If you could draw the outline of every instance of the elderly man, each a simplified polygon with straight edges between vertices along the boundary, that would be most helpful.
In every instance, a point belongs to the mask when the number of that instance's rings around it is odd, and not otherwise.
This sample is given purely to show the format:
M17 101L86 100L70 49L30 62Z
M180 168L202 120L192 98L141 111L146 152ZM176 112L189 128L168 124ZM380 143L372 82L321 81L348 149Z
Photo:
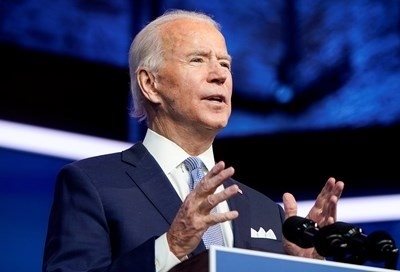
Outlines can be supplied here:
M72 163L64 167L58 177L48 231L43 266L43 271L166 271L180 262L203 251L213 244L319 258L314 249L302 249L283 239L281 229L284 219L297 213L295 197L288 193L283 195L284 209L266 196L233 179L234 169L214 160L213 142L218 132L226 126L231 112L232 79L231 70L231 58L228 53L224 38L217 23L208 16L200 13L176 10L166 13L144 27L132 42L130 53L130 66L131 84L134 106L132 115L140 120L146 120L148 130L143 141L120 153L105 155ZM324 186L308 216L322 226L336 221L336 206L344 185L331 177ZM257 230L261 227L268 231L269 239L256 239L251 234L251 229Z

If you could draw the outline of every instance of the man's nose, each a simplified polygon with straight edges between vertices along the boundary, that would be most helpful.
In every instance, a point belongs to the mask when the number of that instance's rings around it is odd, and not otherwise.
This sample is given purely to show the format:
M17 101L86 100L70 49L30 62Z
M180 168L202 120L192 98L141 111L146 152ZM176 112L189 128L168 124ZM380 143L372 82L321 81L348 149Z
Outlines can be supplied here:
M210 68L209 66L208 82L213 83L220 85L224 84L227 79L228 75L230 72L227 67L223 67L219 61L211 61L209 64Z

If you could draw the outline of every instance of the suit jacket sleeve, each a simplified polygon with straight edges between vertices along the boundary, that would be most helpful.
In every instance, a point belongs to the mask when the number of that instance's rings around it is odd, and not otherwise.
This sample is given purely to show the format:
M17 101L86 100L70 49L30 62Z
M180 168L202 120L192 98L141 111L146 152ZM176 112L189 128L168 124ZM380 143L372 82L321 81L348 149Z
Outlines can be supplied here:
M113 255L109 228L102 201L98 191L92 180L80 169L72 164L63 169L58 176L55 191L54 200L49 220L47 239L45 245L43 264L43 271L138 271L155 271L154 243L157 237L153 237L128 252L117 256Z

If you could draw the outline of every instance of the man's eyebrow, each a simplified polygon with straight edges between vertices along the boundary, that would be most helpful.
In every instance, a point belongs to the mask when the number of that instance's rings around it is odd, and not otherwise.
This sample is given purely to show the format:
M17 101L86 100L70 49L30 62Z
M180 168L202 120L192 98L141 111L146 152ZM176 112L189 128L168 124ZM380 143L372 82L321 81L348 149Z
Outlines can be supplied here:
M194 56L210 57L211 53L211 52L204 51L200 50L195 50L197 51L193 51L188 54L189 57Z
M218 57L218 59L221 59L226 60L230 62L232 62L232 58L228 53L227 55L223 55Z
M211 56L211 52L204 51L200 50L196 50L188 54L189 57L194 56L210 57ZM220 60L226 60L230 62L232 61L232 57L228 54L224 54L222 55L217 55L217 59Z

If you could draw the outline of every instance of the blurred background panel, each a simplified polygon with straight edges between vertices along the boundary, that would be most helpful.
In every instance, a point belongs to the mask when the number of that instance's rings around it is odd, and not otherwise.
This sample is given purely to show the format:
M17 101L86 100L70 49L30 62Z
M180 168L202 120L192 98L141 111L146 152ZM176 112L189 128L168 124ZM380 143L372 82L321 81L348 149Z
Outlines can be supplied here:
M400 176L398 167L400 124L400 1L394 0L331 0L207 1L177 0L151 1L59 0L2 0L0 4L0 62L2 74L0 78L0 120L82 135L98 137L112 141L132 143L143 138L145 127L129 117L130 100L129 91L128 51L131 40L144 24L169 9L180 8L201 11L210 14L221 24L233 62L234 91L232 116L229 124L218 137L215 144L216 157L235 167L237 179L263 192L280 203L282 193L290 191L300 200L313 199L328 177L333 176L346 181L345 197L352 197L400 194ZM52 143L44 138L34 138L28 128L22 136L9 136L16 144L10 147L1 138L7 129L0 124L0 205L2 218L0 228L0 250L6 254L0 260L0 270L5 271L40 271L43 246L55 178L61 166L80 157L42 151ZM359 223L367 233L377 229L387 229L400 244L399 218ZM353 206L354 213L372 213L360 206ZM33 151L24 147L31 139L36 146ZM73 149L65 139L65 148Z

